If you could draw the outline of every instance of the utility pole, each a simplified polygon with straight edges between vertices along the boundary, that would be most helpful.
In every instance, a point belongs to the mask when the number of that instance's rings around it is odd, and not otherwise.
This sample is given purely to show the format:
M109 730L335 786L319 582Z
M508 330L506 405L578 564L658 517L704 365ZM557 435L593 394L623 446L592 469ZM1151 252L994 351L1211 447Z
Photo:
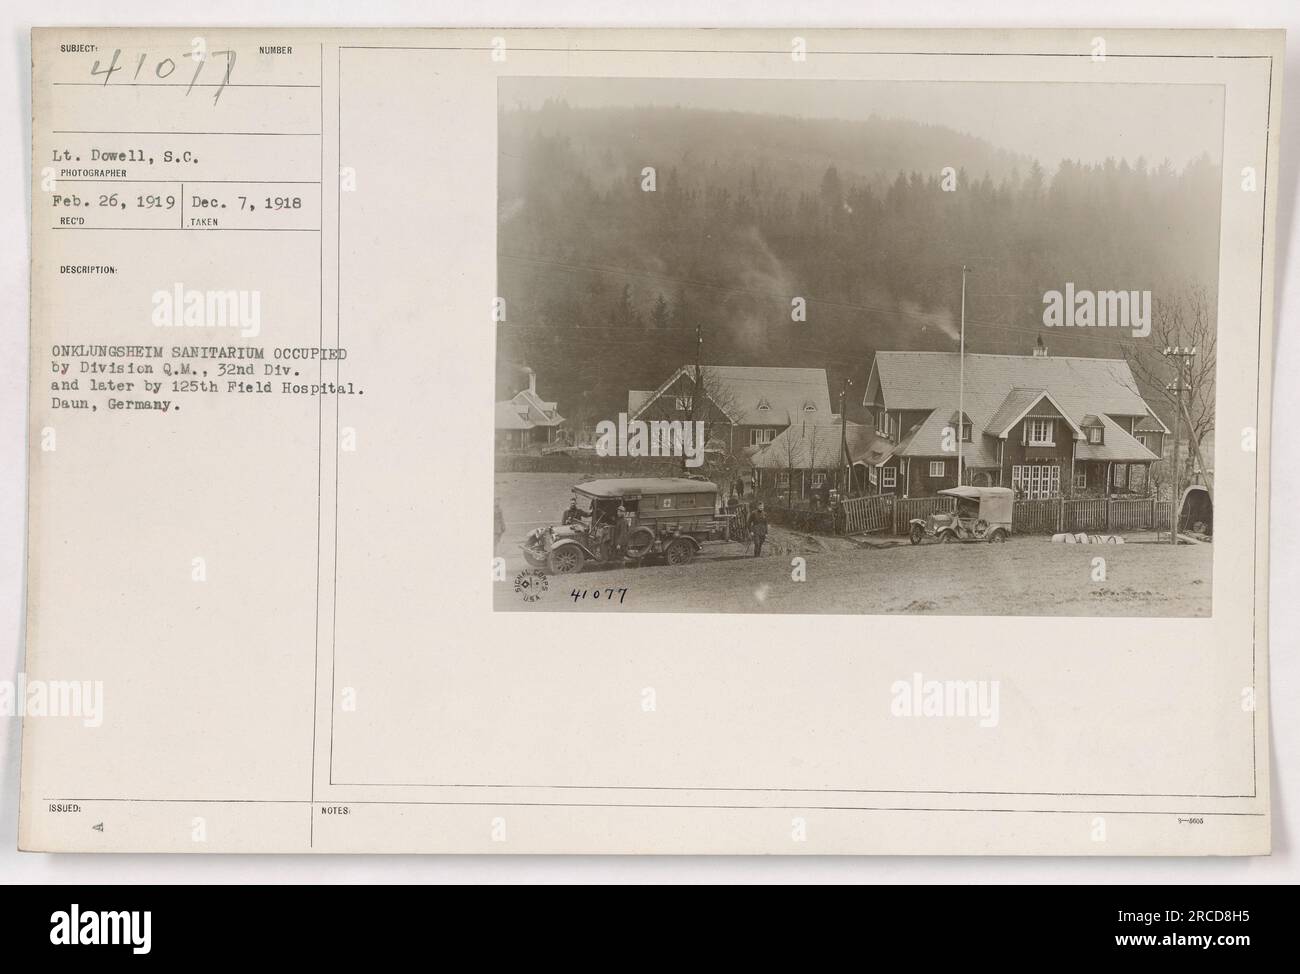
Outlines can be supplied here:
M694 435L695 423L698 416L698 404L702 390L702 378L701 357L703 341L701 323L697 318L696 332L693 392L691 398L691 405L689 410L691 435ZM688 472L685 453L683 449L682 466L684 476ZM700 444L701 450L704 444Z
M692 422L697 418L697 400L701 391L702 383L702 375L701 358L703 341L701 324L697 320L696 329L695 358L694 369L694 391L692 396L690 413Z
M1173 452L1173 482L1171 500L1171 520L1170 529L1172 546L1178 544L1178 522L1181 484L1180 443L1183 409L1182 393L1187 388L1184 384L1184 371L1198 352L1196 347L1176 347L1165 347L1162 354L1173 363L1176 371L1174 384L1165 388L1173 393L1175 409L1175 417Z
M962 273L961 308L959 346L959 404L957 428L957 486L961 485L963 481L963 456L962 445L965 421L964 408L964 340L966 297L966 280L969 269L964 263L961 268Z
M852 385L851 378L845 377L839 396L839 407L841 418L841 441L840 468L846 475L844 491L844 497L847 498L850 492L851 484L851 465L848 458L846 426L846 413L847 391Z

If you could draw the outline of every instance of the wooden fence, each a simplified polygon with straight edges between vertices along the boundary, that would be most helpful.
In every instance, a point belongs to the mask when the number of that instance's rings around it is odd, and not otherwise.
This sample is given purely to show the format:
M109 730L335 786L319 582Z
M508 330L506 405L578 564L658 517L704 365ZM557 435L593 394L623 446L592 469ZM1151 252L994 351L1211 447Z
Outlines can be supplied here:
M1014 501L1012 516L1013 533L1052 533L1062 529L1058 527L1060 514L1060 500L1054 499L1034 499Z
M1140 530L1168 530L1170 511L1170 502L1161 502L1153 498L1111 499L1103 498L1019 500L1013 504L1013 530L1022 533L1104 533Z
M925 518L934 513L950 512L955 509L956 499L949 496L935 496L937 497L902 498L895 502L893 532L896 536L909 534L911 519Z
M1171 504L1150 498L1128 499L1087 498L1074 499L1055 498L1016 500L1013 505L1013 533L1103 533L1142 530L1168 530ZM889 531L896 535L907 535L911 519L925 518L934 513L954 511L956 502L952 497L897 498L893 494L848 499L843 503L844 521L841 533L854 534Z
M895 522L896 499L894 494L884 494L850 498L842 502L843 533L849 535L867 533L893 529Z

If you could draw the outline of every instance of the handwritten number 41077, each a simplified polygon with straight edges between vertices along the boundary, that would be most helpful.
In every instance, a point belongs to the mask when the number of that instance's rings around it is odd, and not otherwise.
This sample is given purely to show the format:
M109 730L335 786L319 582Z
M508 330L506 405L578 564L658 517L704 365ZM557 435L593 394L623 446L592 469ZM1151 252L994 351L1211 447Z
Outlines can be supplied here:
M186 90L187 97L198 82L208 58L226 57L225 68L214 96L214 104L218 101L225 87L229 84L236 59L236 53L232 50L209 51L205 56L194 56L195 67ZM99 60L95 60L91 72L92 77L102 77L104 86L108 85L115 72L126 70L119 62L122 53L121 49L115 49L110 64L103 69ZM177 66L175 58L163 57L155 61L153 68L154 77L160 80L168 79L174 72ZM132 77L132 81L138 80L150 57L149 53L141 53L138 57Z
M628 591L627 587L615 589L611 587L603 590L598 588L593 590L575 588L571 592L571 598L576 602L590 598L597 601L601 600L603 595L605 600L612 602L617 594L619 604L622 604Z

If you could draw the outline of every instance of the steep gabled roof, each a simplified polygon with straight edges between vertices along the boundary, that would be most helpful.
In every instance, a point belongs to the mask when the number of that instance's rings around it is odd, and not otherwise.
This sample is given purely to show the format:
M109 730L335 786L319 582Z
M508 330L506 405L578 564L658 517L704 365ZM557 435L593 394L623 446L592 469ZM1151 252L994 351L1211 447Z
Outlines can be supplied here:
M1011 429L1034 410L1044 400L1050 403L1055 411L1063 417L1076 437L1082 435L1080 424L1075 422L1047 390L1025 390L1013 389L995 415L990 420L986 432L999 438L1005 438ZM1010 402L1012 409L1007 409ZM1025 391L1031 395L1025 396Z
M1085 439L1075 443L1075 457L1079 460L1128 462L1155 461L1160 459L1156 454L1127 433L1120 425L1103 414L1099 418L1104 428L1102 444L1091 444Z
M1096 408L1079 412L1096 411L1120 415L1144 415L1149 411L1138 390L1126 360L1059 356L1023 356L968 353L965 357L965 381L967 393L996 394L1000 403L1009 388L1047 389L1073 413L1076 399L1089 399ZM955 405L959 359L957 352L878 351L876 362L889 409L935 408L938 403L950 397Z
M1044 389L1013 388L993 416L989 419L987 429L989 433L1000 436L1002 432L1014 425L1018 417L1022 417L1045 393Z
M896 455L906 457L956 457L955 439L952 450L944 450L944 430L949 427L956 429L943 410L932 410L921 422L904 433L895 451ZM963 464L968 467L992 467L998 465L996 437L981 432L978 423L972 420L972 441L962 443Z
M1159 432L1168 433L1170 432L1161 420L1154 413L1150 413L1135 424L1135 432Z
M898 446L886 438L878 434L874 434L871 438L864 440L862 446L855 448L850 444L850 456L853 462L865 463L871 466L881 466L895 454Z
M515 395L510 402L525 409L528 421L535 426L560 426L565 419L556 412L557 403L543 400L527 389L523 389Z
M1085 415L1148 416L1152 412L1137 390L1137 384L1126 360L1059 356L1016 356L969 353L964 358L964 408L976 429L997 435L1005 428L1005 420L1025 408L1026 401L1044 392L1077 430ZM872 384L879 382L882 401L889 410L936 410L945 418L957 408L960 361L957 352L878 351L872 367Z
M533 428L533 424L525 418L523 408L510 401L504 401L495 403L495 430L520 430Z
M752 466L767 469L833 469L839 467L841 444L841 425L837 423L802 423L796 422L777 436L751 458ZM863 424L847 423L843 431L848 443L848 456L853 459L866 451L875 437L875 432Z
M737 425L762 425L783 426L804 421L829 420L832 412L825 369L707 365L700 367L705 374L706 393L713 384L725 391L726 403L714 403ZM679 369L644 401L629 418L636 419L657 399L668 391L683 375L693 379L694 367L687 365Z

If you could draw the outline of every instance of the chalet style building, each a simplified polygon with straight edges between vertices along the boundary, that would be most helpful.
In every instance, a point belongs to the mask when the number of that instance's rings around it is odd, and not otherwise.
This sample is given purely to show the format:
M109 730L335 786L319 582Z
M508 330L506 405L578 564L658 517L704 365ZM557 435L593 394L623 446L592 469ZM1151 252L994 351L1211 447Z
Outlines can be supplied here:
M843 489L844 455L842 451L842 437L846 443L848 457L863 456L878 438L869 426L852 422L845 423L830 422L826 423L799 423L784 430L767 446L752 457L753 485L757 492L774 491L788 501L804 500L825 488ZM866 483L864 478L861 484L855 484L855 490Z
M1146 490L1151 465L1161 459L1169 430L1140 395L1128 363L1121 359L1051 357L1041 345L1031 356L965 354L963 415L958 415L960 356L955 352L880 351L873 360L863 401L877 435L867 447L852 452L855 491L861 477L870 493L892 493L909 497L928 496L958 483L957 439L960 435L964 484L1011 487L1023 498L1095 496Z
M696 393L695 366L684 365L654 391L629 390L627 412L629 420L705 421L706 451L747 459L771 443L787 428L800 423L830 423L833 419L826 372L822 369L707 365L701 367L701 393L706 401L693 410L693 397Z
M498 450L513 452L525 452L535 447L541 447L555 442L558 430L566 420L557 412L557 403L544 400L536 393L536 373L531 369L527 369L527 387L521 390L510 399L495 403L495 443Z

